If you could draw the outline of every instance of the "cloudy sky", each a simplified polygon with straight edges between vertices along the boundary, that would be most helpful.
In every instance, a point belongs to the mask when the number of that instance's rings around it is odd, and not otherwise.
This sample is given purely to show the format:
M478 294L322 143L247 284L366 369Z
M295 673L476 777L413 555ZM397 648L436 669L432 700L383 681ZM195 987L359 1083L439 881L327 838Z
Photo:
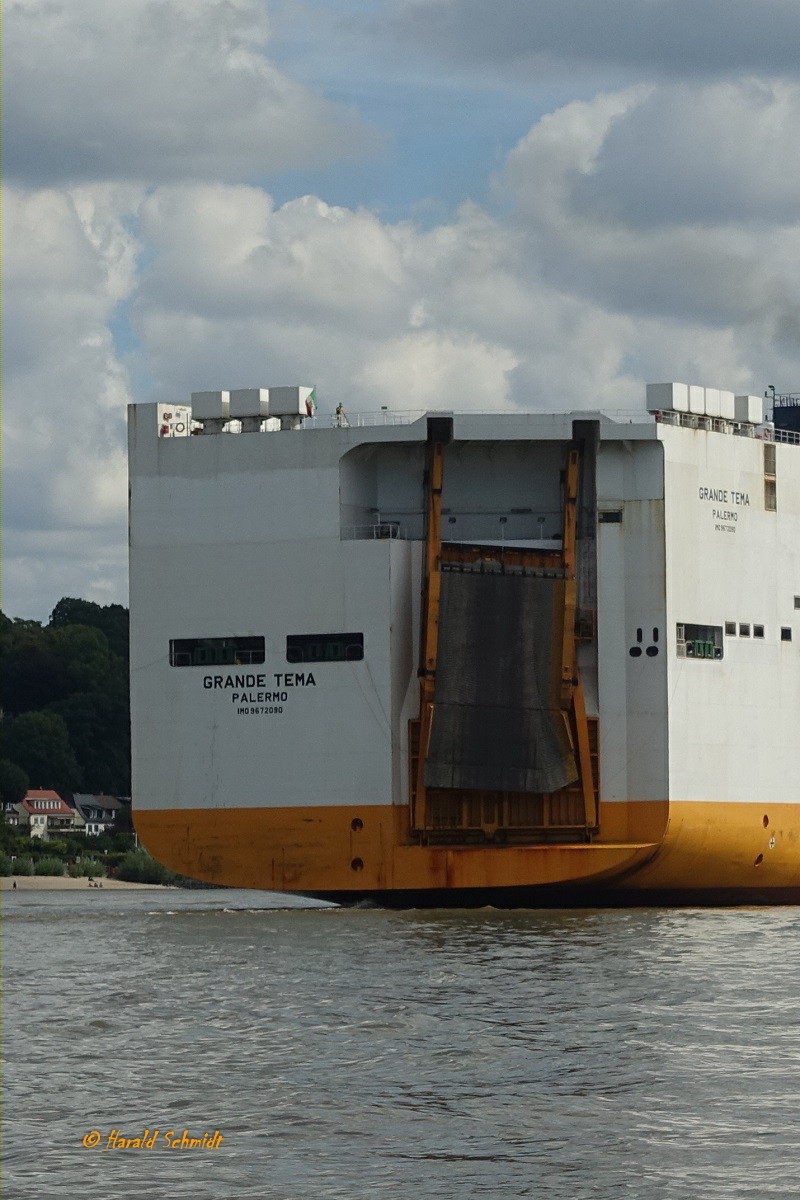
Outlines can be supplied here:
M741 391L800 390L800 4L792 0L269 0L7 0L4 10L4 611L45 620L61 595L127 603L125 409L130 401L186 401L193 389L316 383L322 413L342 399L351 413L379 408L531 409L641 406L645 381L678 379Z

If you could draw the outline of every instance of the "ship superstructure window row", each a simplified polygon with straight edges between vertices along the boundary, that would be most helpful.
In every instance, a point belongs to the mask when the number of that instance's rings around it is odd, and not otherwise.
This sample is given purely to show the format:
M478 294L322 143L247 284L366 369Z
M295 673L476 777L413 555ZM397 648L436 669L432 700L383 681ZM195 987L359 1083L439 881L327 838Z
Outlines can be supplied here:
M714 659L722 659L723 627L684 623L677 623L677 652L680 657L692 657ZM724 621L724 636L760 640L766 640L766 629L765 624L744 622L729 621ZM780 640L784 642L792 642L792 628L783 625L780 629ZM630 648L630 656L637 657L642 654L642 649L637 645ZM637 629L637 642L642 643L642 633L641 629ZM654 652L650 648L647 653Z
M215 638L193 638L171 639L169 645L169 657L170 665L176 667L236 665L246 665L263 664L265 660L265 640L263 636L231 636Z
M738 636L744 638L751 638L761 640L766 640L766 627L762 624L743 622L738 624ZM728 638L737 636L737 623L733 621L725 621L725 634ZM788 626L780 626L780 641L792 641L792 629Z
M175 667L244 666L264 664L266 658L264 636L243 636L239 637L171 639L169 645L169 663ZM286 661L292 663L314 663L359 661L364 659L364 633L318 634L288 635L286 639Z
M357 661L364 660L364 638L362 633L334 633L332 634L317 634L287 635L286 644L286 660L291 663L315 663Z

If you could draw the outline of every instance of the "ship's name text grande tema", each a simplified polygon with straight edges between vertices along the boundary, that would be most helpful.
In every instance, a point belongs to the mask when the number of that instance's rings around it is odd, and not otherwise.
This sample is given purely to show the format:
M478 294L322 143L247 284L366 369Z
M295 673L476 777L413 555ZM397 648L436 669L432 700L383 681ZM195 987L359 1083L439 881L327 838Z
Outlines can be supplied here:
M698 491L699 499L716 503L725 504L729 503L745 507L750 505L749 493L719 488L710 488L706 486L699 486Z

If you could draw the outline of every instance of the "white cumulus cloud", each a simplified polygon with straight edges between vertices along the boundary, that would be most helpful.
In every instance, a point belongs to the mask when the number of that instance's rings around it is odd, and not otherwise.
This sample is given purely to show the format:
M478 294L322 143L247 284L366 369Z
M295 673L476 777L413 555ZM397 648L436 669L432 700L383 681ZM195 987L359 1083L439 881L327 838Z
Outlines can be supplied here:
M665 82L658 72L670 55L647 52L647 37L677 27L664 0L649 2L642 28L620 28L619 59L647 65L631 84L551 107L502 159L486 206L465 202L437 225L386 219L363 205L327 202L324 188L277 203L257 181L266 171L341 158L369 145L372 136L351 113L285 76L267 56L269 29L257 0L134 0L114 6L96 0L13 0L5 15L12 139L4 220L6 293L12 298L5 321L5 606L13 612L45 616L64 593L126 601L124 411L128 399L186 400L193 389L315 383L323 421L341 399L349 412L436 407L474 410L640 408L646 381L675 378L740 390L800 389L800 160L795 149L800 93L793 69L770 81L755 74L768 41L738 48L729 28L715 66L738 62L736 75L693 67ZM581 7L541 1L526 8L444 1L403 8L407 45L425 28L441 33L463 16L453 54L510 65L535 52L563 62L571 44L565 30ZM587 30L604 15L624 25L634 0L586 4ZM612 41L585 39L571 48L588 70L613 52ZM797 18L780 0L768 1L786 36ZM711 0L694 21L703 37L713 26ZM481 49L479 31L494 22Z
M104 186L68 192L50 190L31 192L7 187L4 206L4 233L8 247L4 263L4 284L14 298L5 321L4 436L5 547L4 604L14 612L24 597L40 611L36 597L50 593L42 547L58 543L75 579L82 571L87 584L103 593L119 590L126 507L126 468L123 439L126 404L131 398L127 373L118 356L109 324L117 306L135 285L136 242L119 215L137 199L129 190ZM67 547L92 545L91 560L80 564Z
M263 6L253 0L56 0L11 0L4 13L4 67L6 90L4 174L32 185L100 180L253 179L266 172L313 164L318 166L373 150L379 139L348 107L330 102L279 70L265 55L269 31Z

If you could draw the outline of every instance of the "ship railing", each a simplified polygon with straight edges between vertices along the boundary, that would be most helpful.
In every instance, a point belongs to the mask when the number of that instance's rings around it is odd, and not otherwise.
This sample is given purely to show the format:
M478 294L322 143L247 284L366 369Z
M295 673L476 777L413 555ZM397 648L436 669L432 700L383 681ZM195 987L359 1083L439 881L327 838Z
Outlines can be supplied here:
M304 419L304 428L357 428L381 426L397 426L408 425L418 420L425 415L425 409L389 411L387 407L376 411L352 414L342 412Z
M800 435L797 431L777 428L770 422L763 422L757 425L752 423L669 410L660 410L653 413L656 421L668 425L717 432L767 441L772 441L796 445L800 444Z
M388 426L402 426L411 424L425 415L426 409L394 411L382 409L378 411L352 414L341 413L296 417L297 427L306 429L335 428L343 429ZM192 422L192 433L214 433L239 434L243 432L244 424L241 419L232 418L228 420ZM259 421L258 427L261 432L274 432L281 429L281 419L276 417L268 417Z
M800 431L773 427L772 422L753 423L670 410L660 410L648 413L625 409L614 410L602 409L602 415L619 423L637 424L650 418L667 425L710 431L800 446ZM302 418L302 428L356 428L409 425L423 417L428 409L392 411L384 408L378 411L354 414L330 414ZM235 419L219 423L220 432L239 434L242 430L242 421ZM268 418L261 423L262 430L271 431L280 429L280 419ZM200 423L194 423L193 432L201 432Z
M732 433L747 437L755 437L757 426L750 423L698 414L686 413L673 410L660 410L653 413L657 422L669 425L725 433Z
M397 521L379 521L366 525L356 525L343 528L342 534L343 540L368 540L407 539L407 530Z

